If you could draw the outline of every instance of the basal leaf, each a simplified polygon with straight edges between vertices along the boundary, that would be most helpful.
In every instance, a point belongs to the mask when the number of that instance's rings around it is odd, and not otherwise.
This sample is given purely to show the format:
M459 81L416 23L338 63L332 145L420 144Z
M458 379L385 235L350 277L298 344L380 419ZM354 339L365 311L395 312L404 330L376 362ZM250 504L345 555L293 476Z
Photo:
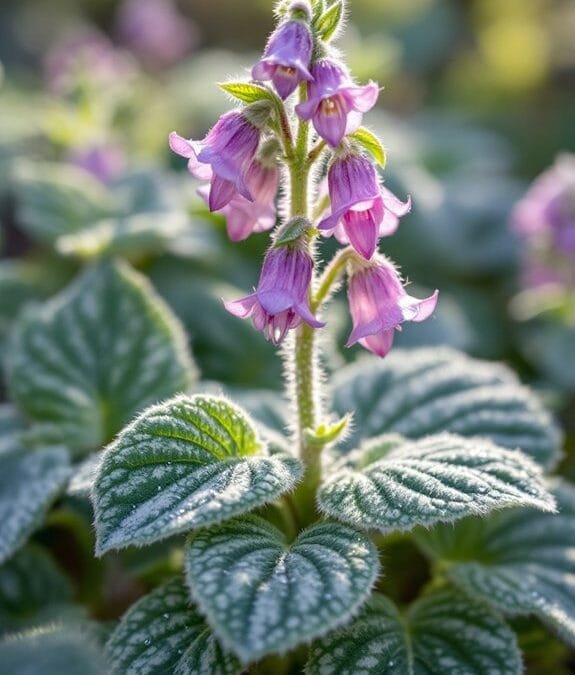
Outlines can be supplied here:
M340 415L354 411L355 428L342 449L357 447L361 438L368 438L391 432L415 439L428 435L448 431L467 437L484 437L503 447L521 450L546 467L554 465L560 454L560 434L547 413L536 398L521 384L510 370L500 364L474 360L452 349L395 350L383 361L368 357L339 372L334 379L333 401L336 412Z
M451 580L472 596L481 598L507 614L536 614L570 644L575 646L575 488L565 483L557 483L552 490L556 498L559 512L555 514L546 514L528 509L515 510L499 514L470 529L467 522L463 522L452 531L444 535L442 526L428 533L418 533L418 539L428 553L445 562Z
M28 545L21 549L0 567L0 633L12 631L53 616L58 608L68 605L72 601L73 589L69 580L45 551L38 546Z
M368 538L348 527L331 523L321 523L304 530L290 546L277 528L261 518L253 516L235 520L195 534L187 547L185 560L187 580L193 597L221 642L237 654L245 664L273 652L285 652L300 643L308 641L347 621L365 600L378 572L377 551Z
M362 528L384 531L408 530L419 524L428 526L441 521L453 521L469 515L483 515L495 509L512 506L533 506L548 512L554 509L554 502L543 486L541 469L530 459L518 451L504 450L485 440L464 438L450 434L440 434L396 446L381 459L367 465L358 457L359 467L346 466L328 477L319 491L319 507L329 515Z
M0 641L0 661L2 672L13 675L103 675L109 671L102 656L100 647L89 629L84 630L76 625L51 623L25 632L11 635Z
M236 658L222 649L214 637L204 619L190 603L189 594L181 578L175 578L142 598L128 610L107 643L106 649L108 660L113 666L113 672L119 675L163 675L169 673L176 675L233 675L242 671Z
M313 646L306 671L309 675L342 675L346 674L381 675L484 675L491 672L500 675L517 675L522 672L521 657L514 634L498 615L491 613L486 606L471 601L463 595L446 588L428 595L412 604L404 614L385 596L375 595L350 626L331 634Z
M386 161L386 155L385 150L378 137L371 131L364 127L361 127L351 135L351 138L358 142L373 158L380 166L385 167Z
M16 203L19 221L28 232L40 241L50 243L61 236L75 232L92 223L113 213L116 207L103 186L99 181L86 172L70 165L42 163L28 164L23 163L16 168L15 180Z
M65 444L77 453L97 448L110 440L138 411L155 402L187 388L193 380L194 370L181 327L168 308L156 295L146 280L124 263L105 261L88 269L69 288L41 307L26 314L17 325L8 360L8 377L11 394L35 425L29 434L30 440Z
M191 397L181 396L148 409L122 432L116 441L109 446L100 465L94 490L98 553L132 544L141 545L163 539L173 534L217 523L249 511L270 501L292 488L301 475L301 465L298 459L286 454L268 455L265 446L260 440L252 423L241 410L224 399L208 396L199 395Z
M42 522L45 515L53 502L62 491L71 473L68 454L64 448L53 448L36 451L18 449L0 453L0 563L4 562L25 542L28 537Z

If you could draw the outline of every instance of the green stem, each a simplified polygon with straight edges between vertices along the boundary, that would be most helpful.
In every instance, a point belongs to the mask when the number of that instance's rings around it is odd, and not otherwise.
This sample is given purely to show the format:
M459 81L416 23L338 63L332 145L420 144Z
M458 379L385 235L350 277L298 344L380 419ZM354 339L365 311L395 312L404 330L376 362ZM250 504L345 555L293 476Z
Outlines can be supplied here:
M328 299L345 268L346 263L353 254L352 248L347 248L339 251L325 268L319 280L317 290L310 303L312 312L314 312Z

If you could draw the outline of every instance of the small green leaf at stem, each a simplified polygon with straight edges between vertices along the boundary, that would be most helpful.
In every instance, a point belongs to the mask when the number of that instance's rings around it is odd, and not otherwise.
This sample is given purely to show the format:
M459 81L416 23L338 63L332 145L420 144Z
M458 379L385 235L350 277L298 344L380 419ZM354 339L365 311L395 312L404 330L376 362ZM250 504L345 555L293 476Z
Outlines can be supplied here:
M373 158L382 168L386 166L386 152L378 137L365 127L361 127L351 135L351 138L358 142Z
M343 0L339 0L330 6L319 17L316 23L316 29L319 36L324 42L329 42L332 38L336 36L338 31L341 26L344 16L344 5Z

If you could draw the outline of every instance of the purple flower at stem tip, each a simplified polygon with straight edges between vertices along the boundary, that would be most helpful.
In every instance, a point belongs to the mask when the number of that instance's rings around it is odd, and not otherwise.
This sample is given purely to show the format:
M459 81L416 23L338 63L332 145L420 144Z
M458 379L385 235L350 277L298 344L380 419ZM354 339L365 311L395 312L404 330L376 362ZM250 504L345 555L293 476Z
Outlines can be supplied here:
M397 229L400 217L408 213L411 207L411 199L402 202L386 188L379 185L378 177L375 167L365 156L357 154L350 154L334 160L328 172L328 182L331 207L331 213L319 223L318 229L331 231L342 244L350 243L359 254L366 259L370 259L375 251L379 237L392 235Z
M255 328L263 332L267 340L271 340L276 345L282 341L288 330L295 328L304 321L315 329L326 325L314 317L309 304L309 292L312 275L313 261L306 249L297 244L270 248L265 257L257 288L254 293L235 301L224 301L226 309L235 316L244 319L251 317Z
M395 266L387 259L379 255L372 263L353 263L348 285L348 299L353 322L353 329L346 345L348 347L358 342L365 348L382 358L391 350L395 329L401 330L401 324L405 321L421 322L429 317L435 309L438 296L437 289L430 297L420 300L407 294Z
M170 147L175 153L188 159L188 169L193 176L201 180L210 180L209 207L211 211L221 210L238 193L248 200L254 201L245 181L245 174L255 156L259 143L260 130L254 125L238 110L223 114L201 142L185 139L174 132L170 133L169 141Z
M265 48L263 56L252 68L252 76L254 80L272 80L275 88L282 99L286 99L297 87L299 83L305 80L309 81L313 79L309 70L312 48L312 37L308 27L300 21L292 20L282 24L271 35Z
M329 59L325 59L313 64L311 71L313 79L308 85L308 99L294 107L297 113L304 122L312 119L317 133L333 147L338 146L344 136L357 130L361 124L363 114L369 111L376 103L380 89L376 83L371 82L364 86L358 86L351 79L343 64Z
M253 232L262 232L272 228L276 222L276 213L275 200L279 183L279 170L277 166L266 166L255 158L245 175L245 181L255 201L251 202L238 193L219 211L226 219L226 226L228 235L231 241L237 242L246 239ZM197 189L200 196L209 204L210 187L205 185Z

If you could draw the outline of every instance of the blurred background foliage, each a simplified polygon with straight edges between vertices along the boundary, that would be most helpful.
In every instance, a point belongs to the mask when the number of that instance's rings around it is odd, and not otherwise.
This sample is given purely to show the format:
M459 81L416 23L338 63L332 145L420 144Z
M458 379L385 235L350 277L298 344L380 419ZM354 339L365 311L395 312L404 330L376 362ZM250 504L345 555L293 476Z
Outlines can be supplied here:
M173 128L190 137L201 137L229 103L214 83L246 73L273 25L270 0L181 0L174 5L166 0L2 0L0 7L0 216L2 223L0 278L0 337L6 336L15 317L27 303L49 296L65 284L85 260L111 253L127 257L148 275L185 324L204 378L246 388L279 387L280 366L274 350L247 324L228 316L220 300L247 290L255 283L267 235L256 235L235 246L226 240L223 217L208 215L180 159L169 154L166 138ZM544 393L568 426L575 388L575 310L559 311L547 295L524 298L520 271L525 244L509 227L511 210L532 179L552 164L558 153L575 149L575 2L565 0L351 0L349 26L341 46L358 80L376 79L384 88L377 108L366 121L382 138L389 156L384 178L400 197L411 193L415 207L395 235L381 247L400 264L407 279L423 289L439 287L441 299L435 320L405 330L397 339L402 345L450 344L480 357L505 360ZM343 293L330 311L329 342L339 346L328 356L333 368L356 353L340 349L349 326ZM143 5L164 6L164 13L142 16ZM575 303L575 289L567 289L564 303Z

